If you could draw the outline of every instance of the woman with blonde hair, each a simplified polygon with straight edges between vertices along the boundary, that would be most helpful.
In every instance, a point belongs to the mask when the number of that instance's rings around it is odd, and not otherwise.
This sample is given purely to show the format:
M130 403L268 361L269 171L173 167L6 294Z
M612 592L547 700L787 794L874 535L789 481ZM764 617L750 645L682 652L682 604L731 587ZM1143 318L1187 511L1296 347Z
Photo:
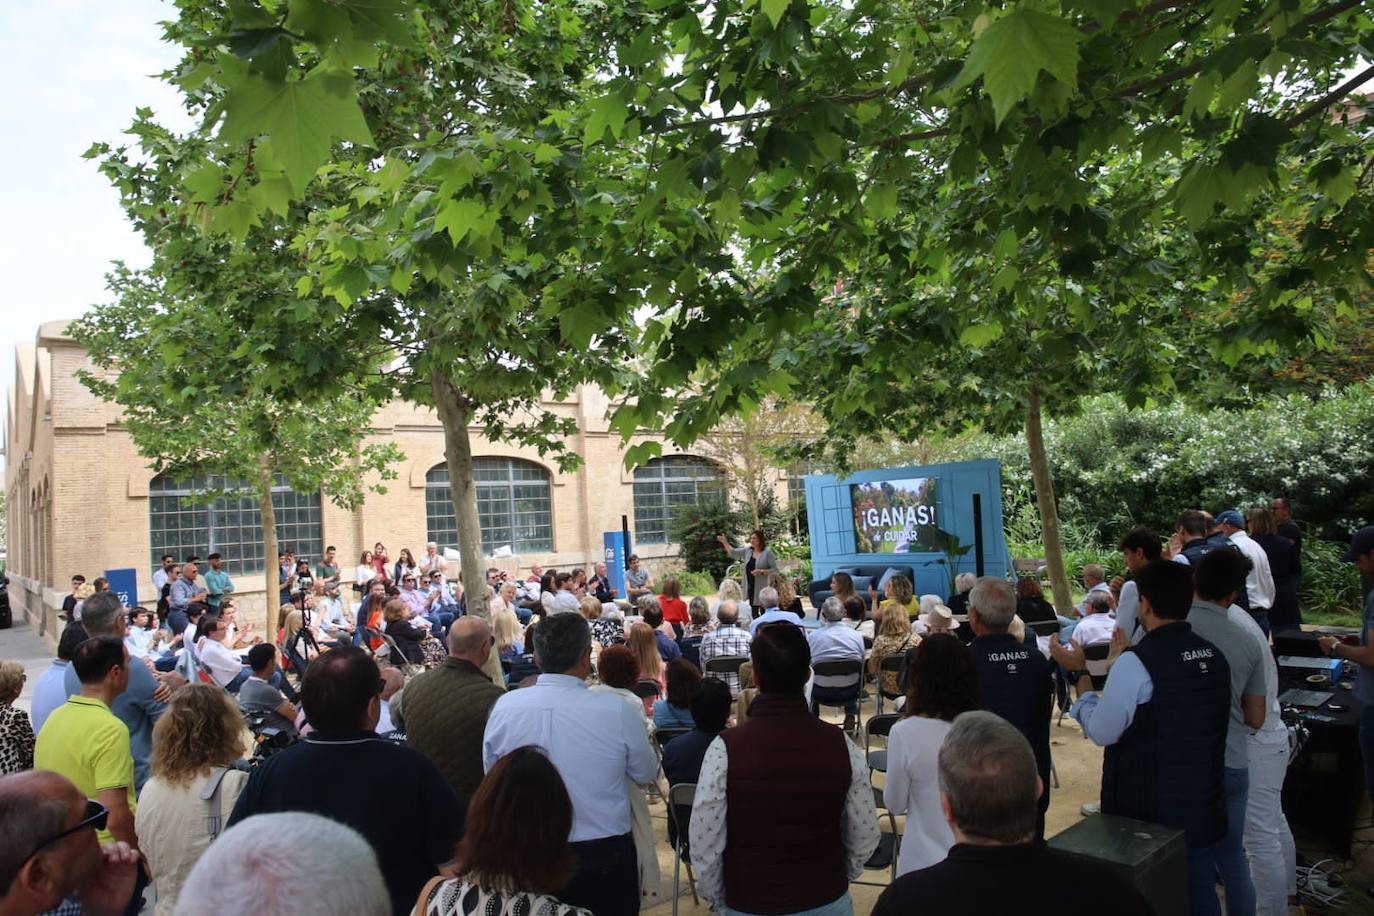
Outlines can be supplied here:
M523 632L515 612L506 606L493 611L491 615L493 634L498 657L505 659L520 655L524 653Z
M665 668L660 655L654 629L644 622L637 622L631 626L628 639L628 646L635 655L639 665L639 679L657 682L660 694L666 689ZM655 697L650 697L644 701L645 712L651 716Z
M13 705L22 691L26 678L26 674L22 665L15 661L0 661L0 775L25 771L33 768L35 736L28 714Z
M782 610L791 612L804 619L805 613L801 600L797 594L791 577L780 573L774 573L769 580L769 585L778 592L778 607Z
M885 619L886 611L890 608L897 608L909 621L918 617L921 608L914 595L914 590L911 580L903 575L894 575L888 580L885 590L886 598L879 602L875 585L870 584L870 605L875 608L873 616L875 620L880 622Z
M151 777L140 793L135 822L141 852L146 856L157 885L156 915L165 916L174 911L182 885L195 864L223 828L249 775L232 767L244 752L244 724L241 714L224 690L211 684L188 684L173 694L153 731Z
M740 627L747 630L752 619L751 609L744 600L740 584L737 580L728 577L720 581L716 598L710 603L710 612L713 619L715 619L721 602L727 600L735 601L738 613L738 623Z
M907 649L920 644L921 637L913 633L910 618L895 608L893 613L885 613L882 618L877 635L874 641L868 664L868 674L881 674L881 689L885 694L894 695L900 693L898 682L898 671L881 671L881 662L887 656L904 653Z

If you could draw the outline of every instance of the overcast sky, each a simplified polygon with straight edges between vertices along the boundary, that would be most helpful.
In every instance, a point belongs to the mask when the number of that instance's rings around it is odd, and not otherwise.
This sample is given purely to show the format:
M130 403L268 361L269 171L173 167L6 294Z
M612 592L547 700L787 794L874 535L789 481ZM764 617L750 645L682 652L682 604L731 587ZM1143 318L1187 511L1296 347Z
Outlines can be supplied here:
M94 140L118 142L138 106L149 106L170 125L183 129L187 122L172 91L153 77L177 61L176 48L161 41L160 20L175 17L174 6L160 0L4 0L0 4L0 96L0 175L3 218L0 222L0 330L0 382L7 392L14 382L13 350L20 340L32 343L40 323L77 316L104 298L104 276L112 259L146 264L146 250L119 210L117 194L82 154Z

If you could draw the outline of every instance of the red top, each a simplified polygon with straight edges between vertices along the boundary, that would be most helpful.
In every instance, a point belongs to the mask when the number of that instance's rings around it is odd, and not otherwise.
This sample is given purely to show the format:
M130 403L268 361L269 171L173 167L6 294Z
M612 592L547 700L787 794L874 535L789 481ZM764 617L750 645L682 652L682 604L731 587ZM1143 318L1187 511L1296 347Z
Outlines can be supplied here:
M672 599L660 594L658 599L665 621L669 623L679 623L685 625L689 622L688 608L687 603L680 598Z

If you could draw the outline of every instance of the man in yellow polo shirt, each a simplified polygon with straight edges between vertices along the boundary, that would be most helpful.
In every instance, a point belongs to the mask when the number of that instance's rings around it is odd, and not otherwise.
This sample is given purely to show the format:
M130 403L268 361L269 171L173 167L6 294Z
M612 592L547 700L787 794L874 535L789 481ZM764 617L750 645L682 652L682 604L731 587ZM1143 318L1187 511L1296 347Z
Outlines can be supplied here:
M81 690L50 715L38 737L35 750L34 768L56 772L68 778L87 798L96 800L108 810L106 829L98 831L101 844L121 840L136 850L134 768L128 729L110 710L111 703L128 687L130 658L121 638L101 635L79 644L71 663L81 683Z

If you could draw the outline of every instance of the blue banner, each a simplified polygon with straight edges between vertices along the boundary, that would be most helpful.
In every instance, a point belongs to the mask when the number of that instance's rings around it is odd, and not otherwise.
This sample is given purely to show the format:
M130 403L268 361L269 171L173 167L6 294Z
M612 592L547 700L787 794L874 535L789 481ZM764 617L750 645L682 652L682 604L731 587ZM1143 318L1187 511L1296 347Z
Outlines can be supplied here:
M108 580L110 590L118 596L125 607L131 608L137 605L137 571L133 568L107 569L103 576Z
M604 550L603 559L607 567L608 577L613 588L617 589L617 595L625 596L624 579L624 572L626 560L626 553L623 532L619 531L603 533Z

